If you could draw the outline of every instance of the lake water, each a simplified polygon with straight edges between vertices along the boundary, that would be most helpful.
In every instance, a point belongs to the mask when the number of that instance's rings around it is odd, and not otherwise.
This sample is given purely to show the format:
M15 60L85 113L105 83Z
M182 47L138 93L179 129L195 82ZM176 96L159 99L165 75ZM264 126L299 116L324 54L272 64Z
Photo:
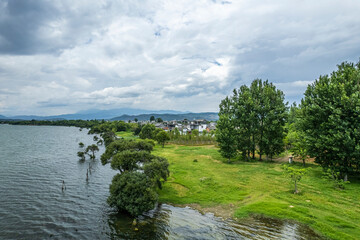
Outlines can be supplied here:
M96 160L92 161L88 160L84 163L79 162L76 154L80 150L77 143L82 142L86 145L93 144L93 135L88 135L86 128L82 131L74 127L30 126L22 126L0 125L0 239L321 239L308 228L293 222L282 221L264 218L252 219L242 223L229 220L224 221L210 214L202 214L193 209L175 207L165 204L160 204L153 210L137 218L137 230L132 224L133 219L128 216L116 212L105 203L109 194L108 189L115 171L111 170L109 166L102 166L98 158L105 148L101 147ZM86 173L90 163L92 170L87 182ZM66 190L62 192L62 181L65 182Z

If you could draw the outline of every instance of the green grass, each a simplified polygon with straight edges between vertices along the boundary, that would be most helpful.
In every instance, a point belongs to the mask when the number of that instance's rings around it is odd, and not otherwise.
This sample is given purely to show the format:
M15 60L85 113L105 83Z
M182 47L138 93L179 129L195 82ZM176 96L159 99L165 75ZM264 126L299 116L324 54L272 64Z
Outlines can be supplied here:
M228 209L233 209L233 218L243 218L253 214L259 214L282 219L291 219L299 221L308 225L325 236L332 239L360 239L360 182L352 179L352 183L346 186L346 190L338 190L334 188L332 183L321 178L323 172L319 166L312 164L307 164L307 168L311 169L298 185L301 194L293 195L293 186L283 173L280 163L254 162L234 162L230 164L224 163L226 161L220 155L217 148L213 146L190 146L166 145L164 149L158 146L154 149L154 154L165 157L170 161L170 177L160 192L160 201L175 204L198 204L204 208L222 206ZM302 167L299 162L296 167Z
M125 139L138 139L138 136L134 136L133 133L133 132L128 131L125 131L121 132L116 132L116 135L119 137L121 137Z

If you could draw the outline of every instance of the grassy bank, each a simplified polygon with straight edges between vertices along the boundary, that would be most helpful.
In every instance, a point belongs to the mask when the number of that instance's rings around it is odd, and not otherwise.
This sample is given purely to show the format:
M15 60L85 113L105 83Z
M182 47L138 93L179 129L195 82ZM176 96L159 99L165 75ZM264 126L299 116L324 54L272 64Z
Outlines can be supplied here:
M360 239L360 182L353 180L344 191L334 189L332 183L321 178L322 174L321 168L313 164L308 164L307 167L311 169L308 175L303 178L299 185L300 194L293 195L293 187L284 175L280 163L252 162L236 162L231 164L223 163L224 159L220 155L214 146L192 146L166 145L165 148L156 147L154 153L167 158L170 163L170 177L160 194L160 201L174 204L189 205L224 216L229 216L237 218L247 217L251 214L262 214L276 218L293 219L306 224L326 236L333 239Z

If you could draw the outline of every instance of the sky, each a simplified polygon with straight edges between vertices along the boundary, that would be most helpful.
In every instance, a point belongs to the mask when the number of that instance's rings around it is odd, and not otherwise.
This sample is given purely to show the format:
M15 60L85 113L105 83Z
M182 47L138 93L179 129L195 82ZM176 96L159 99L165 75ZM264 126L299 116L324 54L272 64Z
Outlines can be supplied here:
M23 114L50 115L66 114L88 109L136 108L151 110L173 110L198 112L217 111L220 101L242 85L248 85L256 78L267 79L283 91L287 102L300 101L307 86L321 75L329 74L343 61L358 62L360 55L360 0L283 0L261 1L257 0L219 1L215 0L181 1L133 0L129 1L81 0L44 1L40 0L0 0L0 114L8 116Z

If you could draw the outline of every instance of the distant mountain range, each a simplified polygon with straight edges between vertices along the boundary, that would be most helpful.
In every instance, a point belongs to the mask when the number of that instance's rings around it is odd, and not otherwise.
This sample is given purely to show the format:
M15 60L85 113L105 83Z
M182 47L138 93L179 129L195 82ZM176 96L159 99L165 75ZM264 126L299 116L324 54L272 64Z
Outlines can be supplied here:
M96 109L91 109L84 111L80 111L76 113L72 114L66 114L50 116L24 115L10 116L6 116L0 115L0 119L11 120L11 119L22 120L74 120L78 119L87 120L95 119L116 120L134 120L136 117L139 121L144 120L149 120L153 114L156 118L160 117L164 120L181 120L185 118L190 120L204 118L208 120L217 119L217 113L194 113L177 111L169 110L158 110L160 111L138 109L124 108L119 109L102 110Z
M149 120L152 115L156 118L160 118L165 121L178 120L189 119L187 120L201 119L205 119L209 121L214 121L218 120L218 113L214 112L205 112L201 113L189 113L169 114L159 114L153 113L149 114L131 115L124 115L110 119L113 120L122 120L124 121L133 120L137 117L138 121L142 121Z

